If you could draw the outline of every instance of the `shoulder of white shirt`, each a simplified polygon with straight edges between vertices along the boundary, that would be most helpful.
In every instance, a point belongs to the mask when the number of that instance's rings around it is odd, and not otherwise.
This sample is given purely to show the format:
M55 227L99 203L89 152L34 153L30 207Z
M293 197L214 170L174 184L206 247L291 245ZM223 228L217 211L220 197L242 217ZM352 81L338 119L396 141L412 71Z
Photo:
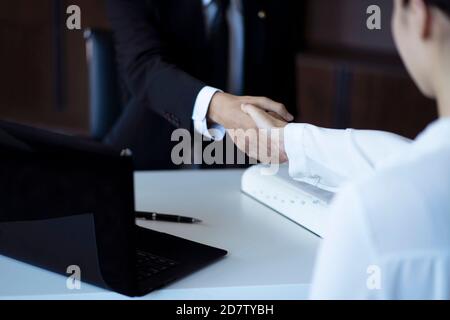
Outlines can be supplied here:
M431 243L439 244L439 246L450 249L450 245L446 241L448 232L450 232L450 217L444 213L450 211L450 198L441 196L450 189L450 141L446 141L450 135L450 121L438 121L429 126L407 150L403 150L397 160L369 175L353 181L341 190L346 201L357 201L360 205L360 210L355 214L360 214L365 222L366 235L371 238L375 250L381 255L388 254L386 248L399 247L398 255L417 251L421 245L432 237ZM443 227L438 230L430 230L440 221L448 221L448 228ZM408 238L409 234L412 238L410 242L406 241L403 247L398 245L401 237ZM435 248L430 247L425 249L434 250Z

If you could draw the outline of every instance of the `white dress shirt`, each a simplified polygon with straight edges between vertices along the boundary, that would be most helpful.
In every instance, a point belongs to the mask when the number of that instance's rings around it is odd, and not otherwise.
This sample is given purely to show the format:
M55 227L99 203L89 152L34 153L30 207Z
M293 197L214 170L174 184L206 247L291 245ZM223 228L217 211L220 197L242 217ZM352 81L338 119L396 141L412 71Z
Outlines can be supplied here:
M230 37L229 44L229 62L228 87L219 89L207 86L200 91L195 102L192 117L194 123L194 127L196 131L211 139L222 140L225 135L225 129L221 126L215 123L208 129L207 119L207 115L210 103L214 94L220 91L225 90L231 94L242 95L243 85L244 55L244 26L242 13L241 0L230 0L230 5L227 14L227 19ZM217 14L217 6L214 0L202 0L207 34L208 33L212 22Z
M411 141L395 134L380 131L362 130L342 130L326 129L307 124L289 124L285 130L285 148L290 163L289 167L290 175L295 179L307 182L327 190L336 191L343 182L371 172L374 172L381 161L385 161L389 156L405 149L410 145Z
M434 123L412 143L400 143L395 136L385 135L385 146L381 133L373 132L348 131L334 136L334 146L329 144L330 151L324 151L325 176L334 171L341 177L350 178L352 164L359 177L346 184L333 202L327 231L318 256L311 294L312 299L450 299L450 118L445 118ZM289 134L296 133L301 152L289 151L291 155L300 155L300 159L290 158L291 165L304 162L307 156L313 154L315 164L321 162L319 151L304 150L301 143L305 142L310 149L312 141L302 141L293 126ZM326 147L324 141L331 142L329 134L321 135L320 129L313 128L313 137L321 149ZM339 153L332 162L328 157L333 152ZM363 149L355 153L355 145ZM397 151L392 149L398 143ZM320 176L319 168L314 168ZM381 156L386 150L386 157Z

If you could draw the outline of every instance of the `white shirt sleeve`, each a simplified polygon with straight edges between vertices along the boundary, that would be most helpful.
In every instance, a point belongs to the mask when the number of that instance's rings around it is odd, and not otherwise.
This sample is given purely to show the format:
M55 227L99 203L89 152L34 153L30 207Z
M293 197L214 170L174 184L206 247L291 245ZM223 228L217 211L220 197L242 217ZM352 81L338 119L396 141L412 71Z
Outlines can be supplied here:
M379 271L377 266L376 255L373 251L373 246L370 240L362 207L358 197L352 191L346 190L338 195L331 208L330 218L323 242L322 242L316 262L310 295L310 299L319 300L366 299L374 299L378 298L377 284L370 282L378 280L373 272Z
M211 124L210 128L208 128L207 115L210 104L213 97L215 93L223 91L212 87L206 86L198 93L194 106L192 118L194 125L194 129L199 133L210 139L219 141L224 139L226 132L224 127L218 124Z
M285 149L289 159L290 175L294 178L328 189L337 189L343 182L374 171L378 164L389 156L399 152L410 144L410 140L394 134L380 131L360 130L347 129L343 130L326 129L307 124L289 124L285 130Z

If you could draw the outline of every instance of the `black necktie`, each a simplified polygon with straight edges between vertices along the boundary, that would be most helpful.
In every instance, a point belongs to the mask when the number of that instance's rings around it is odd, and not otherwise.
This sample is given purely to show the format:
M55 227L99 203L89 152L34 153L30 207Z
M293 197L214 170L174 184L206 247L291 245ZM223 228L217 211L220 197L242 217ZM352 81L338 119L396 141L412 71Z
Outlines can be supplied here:
M211 24L209 32L209 45L211 61L211 85L219 89L226 90L228 86L229 44L229 33L227 19L227 11L229 4L229 0L215 0L217 8L217 12Z

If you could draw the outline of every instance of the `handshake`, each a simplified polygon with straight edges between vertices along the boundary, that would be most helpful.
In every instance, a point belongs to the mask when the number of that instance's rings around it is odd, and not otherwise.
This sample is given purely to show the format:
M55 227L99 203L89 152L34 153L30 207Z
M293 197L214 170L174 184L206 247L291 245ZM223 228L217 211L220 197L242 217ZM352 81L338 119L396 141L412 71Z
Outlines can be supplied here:
M284 145L284 129L294 118L287 110L284 105L264 97L255 97L245 96L241 97L219 92L216 93L211 101L208 113L208 119L213 122L221 125L226 129L228 134L238 148L245 153L251 158L255 159L265 164L280 164L288 161Z

